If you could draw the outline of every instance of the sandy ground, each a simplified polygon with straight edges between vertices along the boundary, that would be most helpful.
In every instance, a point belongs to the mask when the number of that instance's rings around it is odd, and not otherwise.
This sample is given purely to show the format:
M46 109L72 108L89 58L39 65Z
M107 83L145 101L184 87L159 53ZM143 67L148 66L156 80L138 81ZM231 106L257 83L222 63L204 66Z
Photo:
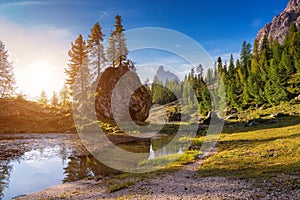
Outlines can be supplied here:
M278 177L274 177L272 183L263 181L258 183L255 179L251 180L237 180L220 177L211 177L201 178L196 169L202 164L203 160L199 160L194 163L185 166L181 169L177 171L164 174L137 182L133 185L127 188L111 193L107 191L107 186L105 183L108 178L104 178L98 181L92 180L84 180L55 186L45 190L17 198L15 199L22 200L58 199L78 200L95 199L173 199L231 199L296 199L294 200L300 199L300 189L286 190L280 186L281 179L299 179L300 177L287 177L287 175L278 175Z

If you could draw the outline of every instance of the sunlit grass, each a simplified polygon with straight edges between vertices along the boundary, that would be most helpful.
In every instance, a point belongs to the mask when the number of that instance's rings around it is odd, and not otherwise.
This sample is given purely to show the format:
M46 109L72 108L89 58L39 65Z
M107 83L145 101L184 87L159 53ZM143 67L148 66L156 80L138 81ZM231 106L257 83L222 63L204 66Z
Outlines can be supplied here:
M262 124L255 127L240 127L239 129L231 128L227 128L225 132L221 136L218 146L218 153L207 159L199 169L200 176L215 176L238 177L262 177L271 176L278 173L285 173L289 174L300 173L300 118L297 114L293 116L284 117L274 124ZM255 112L251 113L250 117L259 116L263 114L275 112L284 112L299 111L300 106L298 105L286 106L280 105L280 106L272 108L268 110Z

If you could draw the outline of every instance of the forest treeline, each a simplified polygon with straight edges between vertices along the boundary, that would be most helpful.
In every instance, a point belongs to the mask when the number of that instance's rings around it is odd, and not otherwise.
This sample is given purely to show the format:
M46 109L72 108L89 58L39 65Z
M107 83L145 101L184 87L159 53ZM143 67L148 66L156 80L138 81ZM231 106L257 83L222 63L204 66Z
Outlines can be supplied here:
M256 108L265 105L270 106L277 105L281 102L292 100L300 94L300 30L297 29L295 24L291 24L289 31L287 34L283 44L279 44L277 40L265 37L261 43L255 39L253 49L249 43L243 42L240 55L240 59L234 60L233 56L230 57L229 63L223 62L220 56L215 63L214 67L208 69L204 76L204 68L201 64L195 68L192 68L190 72L181 83L171 80L166 82L162 88L161 82L155 78L152 87L153 103L163 104L176 100L179 96L188 105L198 104L198 109L200 114L205 114L211 110L211 101L220 101L223 95L226 94L226 106L235 107L242 110L252 107ZM193 91L188 85L188 83L192 85ZM169 92L174 90L174 93Z
M294 98L300 94L300 30L297 30L295 23L291 25L283 44L279 44L279 42L270 38L265 37L262 41L254 41L253 47L247 42L243 43L239 59L234 60L233 56L231 55L229 62L223 62L220 56L213 67L199 65L191 70L181 83L174 80L167 80L164 84L155 76L151 85L146 85L152 95L152 100L153 104L164 104L182 98L186 104L191 106L196 104L200 114L204 114L208 112L212 109L211 102L220 100L225 97L227 106L235 107L241 109L246 109L252 106L258 107L264 105L276 105L283 101L288 101ZM84 95L94 95L92 91L89 91L91 85L97 84L97 79L106 67L115 67L126 66L128 69L135 70L134 62L127 58L128 52L121 16L117 15L115 18L114 30L112 30L107 40L107 48L104 44L104 38L105 36L99 23L95 23L86 39L80 34L72 44L68 54L69 59L68 66L65 70L66 77L64 88L58 93L54 92L51 101L54 106L71 107L72 97ZM15 84L12 63L8 61L8 55L3 42L0 42L0 97L3 98L14 95ZM44 91L43 90L39 102L46 105L48 101ZM225 94L223 98L220 94Z

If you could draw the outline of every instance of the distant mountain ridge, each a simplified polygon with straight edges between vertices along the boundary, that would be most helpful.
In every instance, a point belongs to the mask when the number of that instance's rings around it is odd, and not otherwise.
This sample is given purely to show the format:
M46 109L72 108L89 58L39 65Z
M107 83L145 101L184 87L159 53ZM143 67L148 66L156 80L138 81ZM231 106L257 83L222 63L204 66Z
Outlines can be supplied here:
M180 80L179 77L173 73L169 71L165 71L164 67L162 66L160 66L157 71L155 76L156 76L158 80L162 82L164 84L165 84L167 80L172 81L177 81L179 84Z
M298 29L299 27L300 29L300 0L290 0L287 6L283 12L273 18L272 22L264 26L258 33L256 38L260 47L261 44L265 35L270 39L271 37L275 40L278 40L279 43L282 44L289 29L291 23L295 23Z

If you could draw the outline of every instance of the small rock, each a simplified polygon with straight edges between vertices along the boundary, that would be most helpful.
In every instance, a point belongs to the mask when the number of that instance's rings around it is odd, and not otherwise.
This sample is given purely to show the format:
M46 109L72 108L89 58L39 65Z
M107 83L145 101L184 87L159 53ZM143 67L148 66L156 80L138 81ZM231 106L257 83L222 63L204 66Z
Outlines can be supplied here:
M225 119L228 120L235 120L239 119L239 116L236 114L234 114L229 116Z
M274 113L271 115L270 116L274 118L278 118L282 117L289 116L289 114L279 113Z

